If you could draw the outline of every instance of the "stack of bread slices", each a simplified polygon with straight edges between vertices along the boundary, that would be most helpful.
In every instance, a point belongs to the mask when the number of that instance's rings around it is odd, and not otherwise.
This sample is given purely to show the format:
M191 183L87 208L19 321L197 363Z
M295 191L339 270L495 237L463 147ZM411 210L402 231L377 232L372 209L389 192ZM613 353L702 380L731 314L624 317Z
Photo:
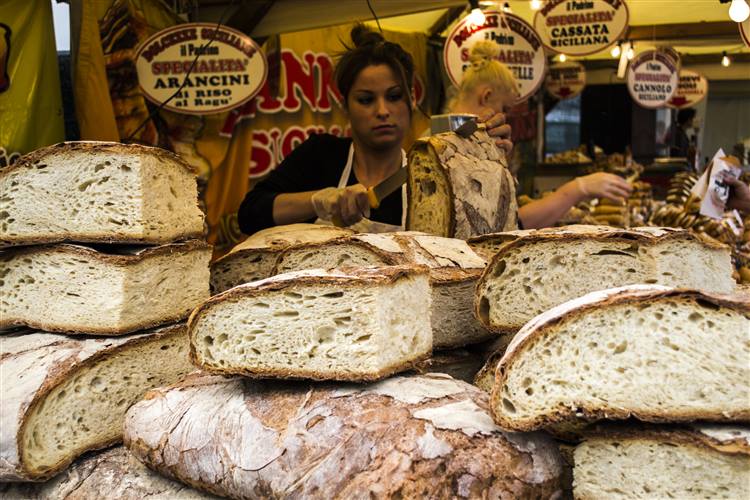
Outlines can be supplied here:
M189 360L185 319L194 308L209 297L209 264L212 250L203 239L203 215L198 206L195 172L178 157L158 148L102 142L71 142L47 147L26 155L0 172L0 369L3 378L0 387L0 481L39 481L52 477L85 452L121 442L124 413L150 389L175 382L193 370ZM104 458L116 475L130 474ZM25 495L4 486L4 495Z
M494 421L504 429L524 432L547 431L576 444L572 457L574 497L582 499L627 498L750 498L750 346L750 296L735 290L728 248L681 230L646 228L631 230L581 226L480 236L469 241L476 250L492 257L477 286L476 311L478 319L489 329L506 338L506 346L497 351L477 377L476 384L490 392Z

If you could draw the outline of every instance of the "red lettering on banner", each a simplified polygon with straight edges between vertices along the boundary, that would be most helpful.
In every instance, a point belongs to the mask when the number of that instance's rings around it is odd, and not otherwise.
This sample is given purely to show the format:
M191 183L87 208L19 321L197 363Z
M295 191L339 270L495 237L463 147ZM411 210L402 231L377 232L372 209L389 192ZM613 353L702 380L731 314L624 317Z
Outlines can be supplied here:
M252 135L252 148L249 172L250 179L262 176L276 166L273 160L273 154L270 147L270 139L266 131L254 131Z
M317 111L324 112L329 112L331 109L331 101L328 97L332 97L337 104L341 105L343 98L338 89L333 82L333 66L331 58L326 54L318 54L316 57L316 63L320 70L320 87L317 100Z
M296 126L291 126L285 131L281 145L281 153L282 157L286 157L288 155L300 144L308 137L303 128Z
M278 112L282 109L282 102L271 94L268 80L267 79L255 99L258 113L272 114Z
M303 54L304 59L307 64L307 72L303 69L301 61L297 58L293 52L285 50L282 53L282 60L284 71L286 84L285 88L286 94L283 102L285 111L294 112L298 111L301 107L301 102L297 94L297 89L301 90L302 97L309 106L314 110L316 109L314 56L310 51Z

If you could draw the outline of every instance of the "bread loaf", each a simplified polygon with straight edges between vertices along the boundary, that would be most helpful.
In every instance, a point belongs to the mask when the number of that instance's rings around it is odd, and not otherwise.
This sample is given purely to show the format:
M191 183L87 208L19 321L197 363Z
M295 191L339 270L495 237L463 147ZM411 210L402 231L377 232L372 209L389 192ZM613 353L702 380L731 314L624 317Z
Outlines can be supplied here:
M317 384L265 381L209 376L192 376L170 388L154 390L129 410L124 427L124 442L135 455L153 469L203 490L232 498L314 498L337 499L362 498L552 498L560 489L561 460L553 442L544 435L505 433L495 426L487 411L487 395L473 387L444 375L396 377L368 385Z
M453 349L451 350L445 350L433 351L432 355L426 360L418 364L415 368L416 373L440 373L449 375L454 378L468 383L472 383L478 371L482 366L482 358L474 352L471 352L465 349Z
M641 285L595 292L563 304L533 319L516 335L498 365L492 395L492 407L496 422L504 428L518 430L533 430L556 424L587 422L601 419L620 420L631 417L650 422L681 422L699 420L719 422L748 421L750 413L750 299L746 296L720 296L696 291L676 290L658 286Z
M482 256L488 261L506 244L521 238L534 234L537 230L532 229L530 230L517 230L495 233L490 233L469 238L467 242L472 249L478 254Z
M218 497L200 492L149 470L122 446L117 446L99 453L91 453L74 462L70 467L55 477L44 483L0 483L0 495L5 500L99 500L106 499L129 500L210 500Z
M196 179L191 167L174 154L162 149L130 144L99 142L66 142L43 148L22 157L10 167L0 170L0 245L14 245L66 241L136 243L161 243L199 237L203 234L203 215L198 207Z
M267 278L273 275L273 270L280 252L291 245L306 243L319 243L340 237L355 234L352 230L331 226L311 224L293 224L265 229L254 234L236 246L226 255L216 260L211 266L211 292L216 294L238 285Z
M621 430L602 433L588 438L574 450L574 495L576 499L651 499L655 498L700 499L708 498L745 499L750 498L750 429L743 427L697 425L685 428L655 428L647 430Z
M189 320L191 355L196 365L210 372L263 377L351 380L375 380L409 368L415 363L429 356L432 346L430 323L430 293L426 268L385 267L374 269L361 269L348 272L303 271L281 275L236 287L213 297L194 311Z
M486 132L480 129L467 139L462 138L451 131L415 141L408 154L408 196L407 229L463 239L480 234L517 229L517 209L515 181L508 168L505 156Z
M484 326L497 333L514 333L533 317L557 305L595 290L642 283L684 288L696 288L719 293L731 293L734 289L729 247L708 242L686 231L663 228L639 228L630 230L585 226L563 228L537 231L505 244L494 256L477 284L476 314Z
M23 325L50 331L111 335L119 335L187 318L191 310L209 297L209 263L211 256L211 247L198 239L187 242L156 247L133 247L111 246L95 248L66 244L33 246L9 249L0 252L1 279L2 291L0 298L0 327Z
M437 349L453 348L481 341L492 336L476 319L473 313L474 290L476 282L486 264L485 260L474 253L465 241L413 232L398 232L383 234L360 234L335 239L324 243L293 245L280 253L274 274L313 268L331 269L349 267L397 265L425 265L429 267L432 299L432 319L433 347Z
M120 440L125 411L149 389L174 382L192 370L187 356L188 346L184 323L132 336L106 339L79 339L43 332L0 336L0 366L3 382L0 386L0 482L18 480L39 480L53 476L83 452L108 446Z

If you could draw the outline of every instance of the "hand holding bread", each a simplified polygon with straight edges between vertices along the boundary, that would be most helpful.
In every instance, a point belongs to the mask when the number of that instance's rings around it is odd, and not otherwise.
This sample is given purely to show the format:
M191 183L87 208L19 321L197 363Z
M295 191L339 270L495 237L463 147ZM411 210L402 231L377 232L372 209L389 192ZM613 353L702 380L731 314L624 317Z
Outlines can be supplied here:
M370 207L367 195L367 190L361 183L343 188L326 188L316 192L312 195L311 200L315 212L320 219L331 221L336 225L349 226L358 222L364 217L369 217L370 213Z
M479 114L479 122L485 124L488 135L493 139L498 148L502 149L507 156L511 153L513 146L511 139L511 134L512 130L510 125L506 123L506 115L503 113L496 113L488 107L483 112Z

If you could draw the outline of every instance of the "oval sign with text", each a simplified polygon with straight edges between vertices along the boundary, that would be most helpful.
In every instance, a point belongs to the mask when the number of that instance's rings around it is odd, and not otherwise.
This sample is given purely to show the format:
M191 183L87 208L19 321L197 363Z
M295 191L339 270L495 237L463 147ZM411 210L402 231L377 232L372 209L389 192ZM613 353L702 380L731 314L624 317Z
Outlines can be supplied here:
M185 83L184 87L164 108L175 112L200 115L224 112L244 104L257 94L266 80L268 69L266 58L259 46L249 36L230 28L208 23L192 23L179 25L157 32L139 46L136 56L136 66L140 87L148 99L158 105L170 98Z
M568 55L579 56L589 55L603 50L617 42L624 34L627 29L629 21L629 13L627 5L624 0L549 0L534 16L534 27L545 46L554 51Z
M469 63L469 57L473 43L480 40L488 40L497 43L501 49L497 59L509 67L517 80L519 89L519 102L526 100L538 90L544 80L547 61L544 52L544 48L538 36L532 27L522 19L511 14L489 10L484 12L486 21L482 26L475 25L469 21L467 16L458 23L447 37L444 48L444 64L449 77L454 85L458 86Z
M575 97L583 91L586 83L586 70L582 64L575 62L553 64L549 69L545 83L548 93L559 99L567 99Z
M657 50L649 50L638 55L629 65L627 75L627 87L632 98L641 106L647 108L658 108L666 106L676 91L679 77L679 62L665 52Z
M702 75L696 72L689 70L680 70L677 90L667 104L673 108L677 109L691 107L703 100L706 96L708 92L708 80Z
M750 48L750 17L741 23L737 23L740 33L742 39L746 46Z

